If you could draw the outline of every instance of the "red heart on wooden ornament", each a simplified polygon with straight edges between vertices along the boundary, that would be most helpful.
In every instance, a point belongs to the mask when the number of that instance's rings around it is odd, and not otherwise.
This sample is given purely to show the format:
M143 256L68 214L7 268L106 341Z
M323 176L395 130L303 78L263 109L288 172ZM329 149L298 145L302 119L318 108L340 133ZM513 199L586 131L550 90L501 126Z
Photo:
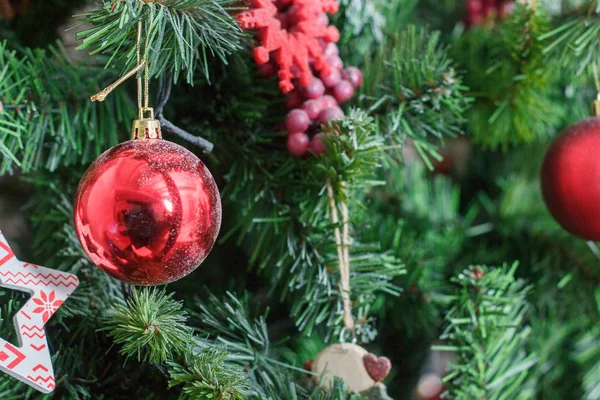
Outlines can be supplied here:
M371 353L364 355L363 361L365 368L369 375L374 381L379 382L383 381L386 378L390 371L392 366L391 362L388 358L383 356L379 357Z

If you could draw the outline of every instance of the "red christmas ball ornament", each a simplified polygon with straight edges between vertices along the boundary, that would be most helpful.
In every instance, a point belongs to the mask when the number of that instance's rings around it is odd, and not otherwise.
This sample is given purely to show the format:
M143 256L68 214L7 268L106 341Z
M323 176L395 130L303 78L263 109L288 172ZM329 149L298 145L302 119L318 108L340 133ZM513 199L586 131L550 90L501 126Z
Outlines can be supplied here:
M600 153L600 118L593 117L582 121L570 127L556 139L549 149L545 157L541 173L541 178L543 197L550 212L560 225L568 231L575 235L588 240L600 241L600 186L596 184L600 179L600 163L598 157Z
M218 188L208 169L193 153L178 145L162 139L148 139L142 138L121 143L102 154L88 169L81 181L74 206L74 218L78 236L85 251L94 263L111 276L124 282L139 285L159 285L175 281L191 273L207 256L214 244L221 225L221 204Z

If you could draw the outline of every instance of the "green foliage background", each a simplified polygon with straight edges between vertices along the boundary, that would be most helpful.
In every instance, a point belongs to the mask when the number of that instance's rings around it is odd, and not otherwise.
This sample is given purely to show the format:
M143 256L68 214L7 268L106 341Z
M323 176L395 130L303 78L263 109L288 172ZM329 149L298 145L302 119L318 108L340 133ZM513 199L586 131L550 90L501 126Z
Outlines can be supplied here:
M393 399L414 399L417 380L427 370L432 351L455 354L444 381L448 399L600 399L600 327L599 248L565 233L547 213L539 190L539 170L547 144L565 127L585 117L596 94L591 67L600 58L598 1L531 1L517 4L506 19L488 18L483 25L466 29L462 0L342 0L340 12L330 20L341 30L340 51L346 65L358 65L364 73L364 84L346 110L347 118L326 128L343 134L328 136L326 155L297 160L287 153L280 125L287 111L275 80L258 76L251 55L252 33L240 31L232 16L246 5L222 0L175 0L162 2L33 0L11 20L0 18L0 103L0 194L13 205L0 214L22 213L27 223L9 236L23 259L77 274L82 284L47 325L58 386L53 394L45 397L6 375L0 375L0 398L131 399L344 399L377 398L372 394L349 394L339 379L327 392L314 385L301 367L325 346L343 338L337 255L325 184L332 182L336 204L347 203L350 210L353 313L357 320L357 339L373 353L391 358L394 367L384 383ZM116 90L104 103L90 103L87 99L134 65L133 41L138 20L151 30L150 59L153 93L158 79L172 79L175 85L163 115L190 134L210 140L216 146L209 156L184 137L166 134L166 138L187 146L208 164L221 190L225 215L219 242L206 262L188 277L161 289L129 289L101 272L83 254L72 224L72 200L82 173L100 153L126 138L135 111L132 81ZM3 288L0 292L1 337L15 338L10 318L24 300L20 293ZM442 160L452 163L449 174L441 174ZM70 44L76 36L79 56Z

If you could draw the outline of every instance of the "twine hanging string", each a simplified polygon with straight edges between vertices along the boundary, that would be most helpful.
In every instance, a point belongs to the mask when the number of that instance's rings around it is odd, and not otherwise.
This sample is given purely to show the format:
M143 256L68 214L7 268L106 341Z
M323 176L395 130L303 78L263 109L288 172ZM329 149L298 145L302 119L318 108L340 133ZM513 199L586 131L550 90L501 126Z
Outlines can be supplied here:
M335 225L334 232L337 249L338 260L340 276L340 288L342 293L343 307L343 316L344 328L354 334L355 321L352 312L350 280L349 238L349 215L347 205L345 201L341 202L340 206L342 215L342 230L339 226L340 220L334 194L334 190L330 180L327 180L327 189L332 223Z
M595 84L597 92L597 99L600 100L600 81L598 69L598 65L596 61L594 61L592 65L593 72Z

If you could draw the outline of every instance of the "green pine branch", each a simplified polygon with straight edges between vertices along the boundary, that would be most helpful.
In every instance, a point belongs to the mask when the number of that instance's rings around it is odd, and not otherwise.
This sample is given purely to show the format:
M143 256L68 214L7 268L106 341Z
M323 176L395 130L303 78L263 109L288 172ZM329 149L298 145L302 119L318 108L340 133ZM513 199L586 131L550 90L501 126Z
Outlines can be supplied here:
M240 368L232 368L226 363L230 356L225 348L213 347L207 347L198 351L186 353L183 362L169 361L168 366L170 378L169 383L170 387L182 385L182 392L179 399L227 399L231 400L246 399L245 392L248 388L247 378Z
M575 73L575 75L579 75L588 69L593 62L597 62L597 58L600 53L600 19L598 15L598 0L586 0L581 2L577 2L575 10L570 10L569 17L566 21L561 21L560 25L540 36L540 40L544 43L543 53L550 62Z
M208 59L216 55L226 65L226 56L241 48L242 32L230 13L232 0L184 0L162 1L108 0L103 2L101 8L84 14L81 19L95 26L77 33L77 38L82 40L82 44L76 49L89 51L93 54L105 54L111 57L105 66L116 65L124 71L131 69L137 64L135 47L136 43L138 21L142 21L144 27L143 42L150 31L147 53L149 59L150 76L157 77L165 73L171 73L177 82L179 75L184 75L188 83L193 83L193 77L197 67L208 78Z
M340 3L340 10L334 15L329 16L331 23L340 28L341 37L337 44L341 51L341 56L346 66L354 65L361 66L365 59L364 55L372 52L384 38L384 33L386 29L386 22L389 18L385 13L396 9L393 5L388 2L381 4L376 1L370 0L342 0ZM411 11L415 1L411 0L410 5L405 2L401 2L403 13L398 12L395 22L400 24L402 18L406 20Z
M270 363L270 349L271 345L265 316L254 317L250 314L247 295L239 297L228 292L224 298L220 298L210 293L206 300L198 303L198 310L192 313L192 321L201 336L204 335L210 337L217 343L233 352L232 357L233 361L246 367L254 363L266 368L265 372L272 372L275 365Z
M432 141L440 142L446 137L452 137L463 133L464 115L471 101L466 94L467 89L462 83L462 77L454 69L454 62L449 58L447 48L441 44L441 34L437 31L429 32L411 25L402 31L391 35L380 45L377 53L365 66L365 83L363 91L371 108L382 120L385 132L390 134L394 143L401 144L410 138L420 154L431 169L430 157L441 159Z
M468 115L468 127L475 141L485 147L507 149L510 145L538 142L551 136L559 126L565 113L563 105L564 99L559 86L560 69L544 58L542 38L550 30L550 22L542 7L535 7L528 4L516 3L514 9L505 20L494 29L474 27L458 38L451 48L453 57L461 62L461 67L470 72L464 78L476 101Z
M393 164L385 170L386 185L376 189L370 195L372 200L369 210L371 221L365 233L367 240L381 240L383 248L387 249L406 264L407 274L396 281L403 290L403 295L389 302L387 310L397 332L402 332L409 338L432 341L436 338L443 319L443 310L440 305L449 289L447 279L448 274L454 274L455 259L467 248L469 239L490 229L485 225L474 225L478 212L476 205L465 207L461 205L461 191L449 177L439 175L429 176L426 166L418 161L404 166ZM402 308L401 314L393 311Z
M246 393L249 399L262 400L296 399L301 400L365 400L362 396L355 393L349 393L343 381L337 378L328 390L324 390L307 379L307 372L303 369L278 361L278 355L291 350L272 344L268 333L265 315L253 316L249 310L248 295L236 296L230 292L222 299L211 294L206 301L198 302L199 311L192 313L192 322L200 335L204 335L211 338L210 343L217 346L223 346L231 352L230 361L242 367L247 372L250 386Z
M451 364L449 374L443 379L450 399L531 399L531 393L523 388L531 369L537 362L536 355L527 353L526 344L532 329L525 322L528 305L526 298L530 288L514 276L518 263L514 263L511 267L505 266L494 268L482 266L473 266L459 274L453 281L456 286L456 293L450 297L452 306L446 315L447 326L441 337L448 345L433 347L440 350L448 350L456 352L456 360Z
M119 132L126 132L128 128L121 125L133 119L131 101L121 90L100 104L89 102L89 96L99 90L102 82L116 80L115 73L97 66L80 64L72 61L60 45L43 50L26 49L19 52L7 49L7 42L0 42L0 137L0 175L14 172L16 168L25 173L40 169L55 171L61 166L72 166L90 163L102 152L119 141Z
M104 325L100 330L108 332L107 336L113 338L114 342L121 345L120 353L126 357L136 357L138 362L142 361L155 364L166 363L169 379L169 387L182 386L181 399L195 399L218 398L237 400L246 399L247 379L242 370L232 365L232 356L222 347L194 337L192 328L186 325L187 314L182 308L182 303L172 299L174 293L168 294L163 290L145 288L133 290L133 295L124 302L120 299L104 317Z
M271 280L273 289L292 304L292 314L302 332L309 333L319 326L326 327L332 336L340 333L342 315L340 281L334 231L336 227L331 221L326 185L329 179L334 189L335 203L348 202L352 226L361 226L361 221L354 218L364 208L363 199L372 186L380 184L374 177L385 146L371 118L362 111L354 110L342 121L329 128L329 132L340 132L340 136L332 134L325 137L329 150L321 157L312 157L304 160L294 159L281 148L274 151L278 136L251 135L242 142L239 137L227 139L220 147L237 150L228 170L228 183L224 190L224 198L229 199L229 207L238 216L235 224L222 240L237 236L238 242L250 249L250 263ZM355 316L363 322L364 341L372 339L371 319L365 315L381 293L398 295L398 289L392 282L393 278L405 272L399 260L383 251L377 243L362 243L358 229L351 245L351 285Z
M577 340L575 345L574 358L584 372L582 379L582 385L584 393L583 398L590 399L595 399L600 398L600 327L599 323L600 319L600 290L596 290L595 297L597 307L597 311L596 315L585 322L588 327L587 331L584 331Z
M120 353L128 358L136 356L138 362L162 363L172 358L176 355L184 353L192 338L192 330L185 323L187 319L186 313L182 309L182 303L172 300L173 293L167 295L165 291L145 289L133 291L133 296L124 302L119 300L103 318L104 322L102 330L118 344L122 345Z

